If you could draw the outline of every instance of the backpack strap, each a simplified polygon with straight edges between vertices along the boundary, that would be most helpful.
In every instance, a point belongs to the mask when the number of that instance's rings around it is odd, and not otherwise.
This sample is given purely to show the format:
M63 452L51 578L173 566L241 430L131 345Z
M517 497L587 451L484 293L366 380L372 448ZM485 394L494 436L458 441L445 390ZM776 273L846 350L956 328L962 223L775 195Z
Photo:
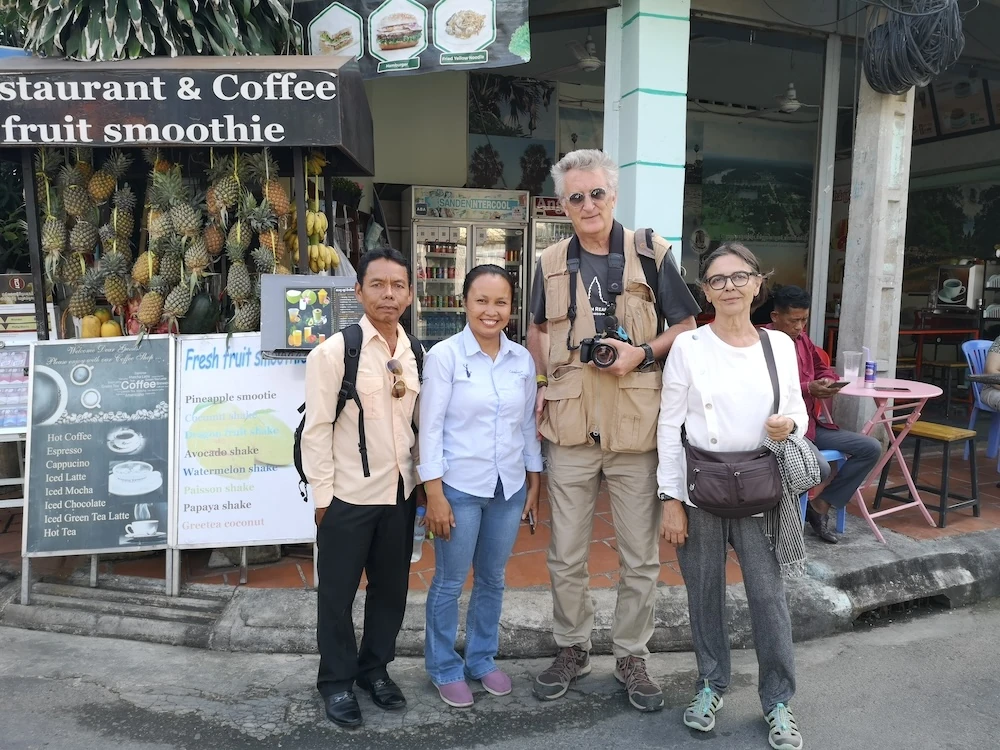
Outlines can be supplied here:
M424 352L420 339L413 335L408 333L407 335L410 341L411 346L416 362L418 374L418 378L422 383L422 369Z
M359 412L359 449L362 461L363 473L366 478L370 477L365 430L363 406L357 391L356 385L361 349L363 341L363 332L359 324L353 324L342 329L345 344L344 357L345 369L337 405L334 422L336 422L348 401L352 401L357 405Z
M652 292L654 305L656 301L657 289L657 269L655 257L655 248L653 242L653 230L649 228L635 229L635 247L647 284ZM663 333L663 319L657 312L656 319L656 337Z

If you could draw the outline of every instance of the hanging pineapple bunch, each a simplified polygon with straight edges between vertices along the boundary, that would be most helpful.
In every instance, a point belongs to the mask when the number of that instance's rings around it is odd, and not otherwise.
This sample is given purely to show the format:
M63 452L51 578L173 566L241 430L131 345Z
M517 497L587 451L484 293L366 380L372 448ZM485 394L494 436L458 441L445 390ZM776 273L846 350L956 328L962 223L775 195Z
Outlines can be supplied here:
M174 227L171 215L171 200L174 193L184 188L179 171L170 170L160 171L154 169L150 174L147 193L149 206L147 217L147 232L152 243L173 233Z
M169 285L160 275L154 275L149 282L149 291L142 297L136 317L146 332L160 324L163 315L165 299L169 292Z
M150 167L152 172L161 173L169 171L173 165L164 157L161 149L154 147L147 147L142 150L143 158Z
M34 158L36 181L36 194L37 200L42 210L47 210L49 202L55 197L55 187L58 174L64 160L63 152L52 148L41 148L36 151Z
M158 240L157 253L160 257L159 275L172 287L180 283L183 277L184 269L184 257L185 251L183 239L178 235L172 235Z
M129 275L131 259L129 253L116 250L109 250L102 255L99 266L103 281L103 293L108 302L116 309L123 308L132 296Z
M236 305L234 316L230 322L230 328L232 332L249 332L258 331L260 327L260 300L252 298L243 303Z
M74 147L72 150L73 166L80 174L85 183L89 181L94 173L93 162L93 148L87 147Z
M264 274L274 273L275 269L278 264L279 255L283 260L285 253L285 246L280 234L276 229L278 220L268 200L266 198L247 215L251 227L257 235L258 245L251 253L254 264L258 272Z
M110 199L119 181L124 177L132 163L132 158L117 149L112 149L108 157L102 165L100 169L94 172L87 183L88 194L95 205L102 205Z
M109 222L115 236L121 240L126 245L133 235L135 227L135 219L134 212L136 205L136 196L127 183L114 191L111 201L112 207Z
M97 307L97 298L103 291L104 280L99 270L95 268L88 268L79 281L69 300L68 309L69 314L76 318L81 319L94 313Z
M234 156L213 157L213 162L206 173L210 184L206 193L206 204L210 220L222 227L228 226L228 211L237 205L240 199L243 182L246 180L246 158L234 150Z
M70 166L64 166L59 170L57 184L61 192L63 207L68 215L75 218L92 214L94 207L83 176L78 170Z
M277 164L271 155L269 149L265 148L261 153L249 158L250 162L248 172L252 180L261 188L263 199L269 203L275 215L280 218L288 214L290 206L288 195L278 178L278 169Z
M229 231L225 248L229 263L226 288L228 296L238 307L251 299L253 290L252 278L246 262L246 258L252 236L249 218L260 209L251 192L246 191L241 198L236 215L236 220Z

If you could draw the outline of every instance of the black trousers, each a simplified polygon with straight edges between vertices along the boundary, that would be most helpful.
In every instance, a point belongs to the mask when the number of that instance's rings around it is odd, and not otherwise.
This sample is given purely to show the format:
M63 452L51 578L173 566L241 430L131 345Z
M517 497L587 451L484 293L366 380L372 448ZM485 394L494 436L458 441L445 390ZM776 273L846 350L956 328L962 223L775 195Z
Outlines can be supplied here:
M387 676L386 667L394 658L396 640L405 612L416 505L414 497L404 498L400 479L395 505L362 506L349 504L334 498L317 532L319 585L317 641L320 654L317 688L324 697L350 689L358 677L373 679ZM356 641L352 608L363 570L368 575L363 637L359 651Z

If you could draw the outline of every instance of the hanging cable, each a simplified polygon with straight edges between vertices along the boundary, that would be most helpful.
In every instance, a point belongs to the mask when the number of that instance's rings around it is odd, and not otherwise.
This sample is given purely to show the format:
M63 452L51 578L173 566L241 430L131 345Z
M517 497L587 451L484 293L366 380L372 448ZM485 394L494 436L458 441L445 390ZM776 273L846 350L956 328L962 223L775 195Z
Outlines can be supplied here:
M864 46L863 69L869 85L878 93L900 95L914 86L924 86L958 60L964 48L965 41L962 27L965 14L960 8L957 0L862 0L871 7Z

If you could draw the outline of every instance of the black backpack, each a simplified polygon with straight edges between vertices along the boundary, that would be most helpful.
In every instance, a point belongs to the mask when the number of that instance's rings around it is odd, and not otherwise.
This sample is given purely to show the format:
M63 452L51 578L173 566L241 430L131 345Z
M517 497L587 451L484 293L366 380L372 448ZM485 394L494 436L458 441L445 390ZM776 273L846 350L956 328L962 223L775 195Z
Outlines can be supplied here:
M348 402L352 401L357 405L359 412L359 450L361 455L363 471L366 478L370 477L365 432L363 407L356 388L356 382L363 337L363 332L360 325L352 324L341 330L345 343L344 357L345 369L335 414L334 425ZM304 402L297 410L303 416L294 434L293 461L300 478L299 489L303 501L309 502L306 487L309 483L303 468L301 447L302 433L304 429L306 404ZM416 360L418 378L422 379L423 349L420 340L407 333Z

